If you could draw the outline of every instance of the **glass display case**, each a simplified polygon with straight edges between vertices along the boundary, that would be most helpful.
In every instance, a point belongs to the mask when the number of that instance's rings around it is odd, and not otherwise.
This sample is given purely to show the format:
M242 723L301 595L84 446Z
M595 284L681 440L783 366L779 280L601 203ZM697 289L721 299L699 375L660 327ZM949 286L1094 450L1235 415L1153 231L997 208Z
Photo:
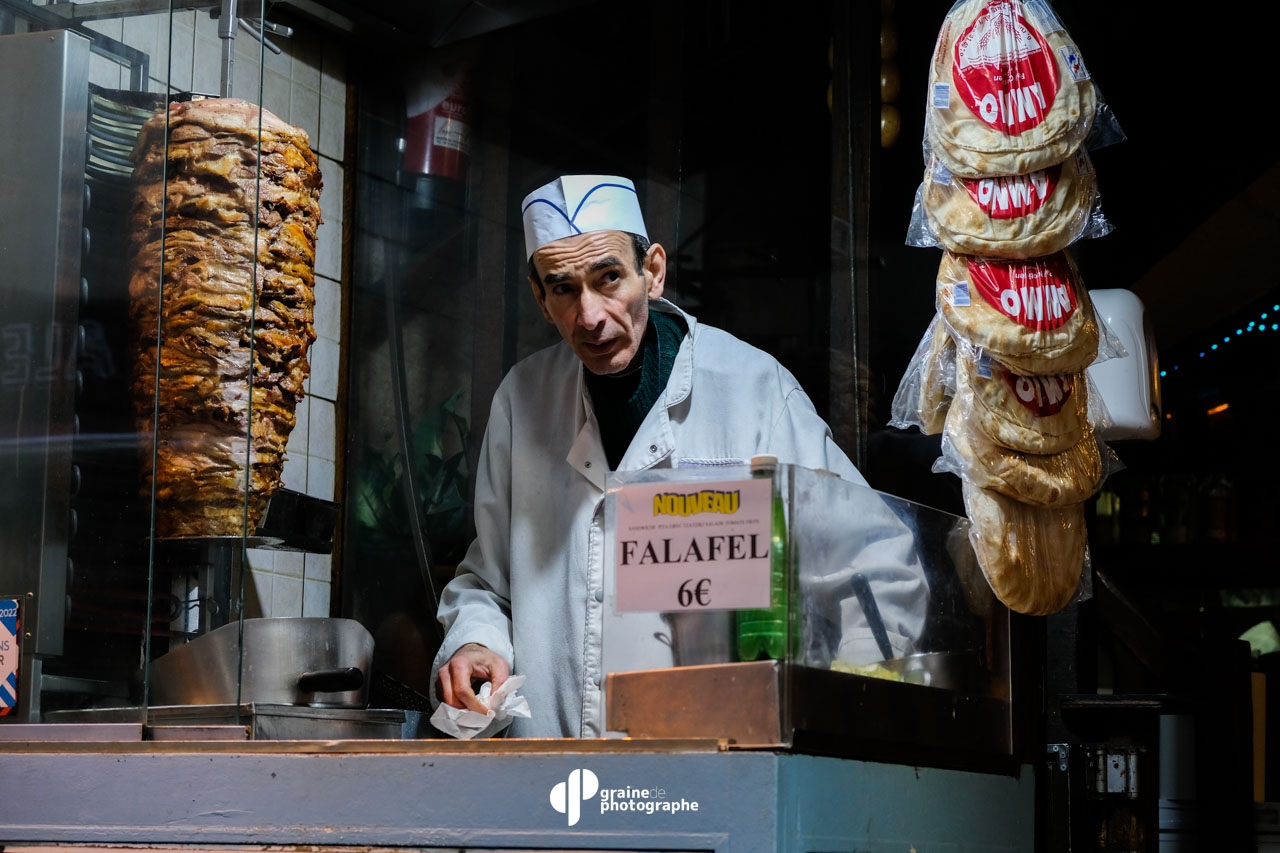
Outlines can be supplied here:
M1010 615L987 585L969 539L969 520L882 493L825 471L784 464L763 471L742 467L655 470L611 475L605 507L606 552L603 621L607 728L639 737L722 736L741 748L782 747L859 757L908 756L925 765L987 763L1012 756Z

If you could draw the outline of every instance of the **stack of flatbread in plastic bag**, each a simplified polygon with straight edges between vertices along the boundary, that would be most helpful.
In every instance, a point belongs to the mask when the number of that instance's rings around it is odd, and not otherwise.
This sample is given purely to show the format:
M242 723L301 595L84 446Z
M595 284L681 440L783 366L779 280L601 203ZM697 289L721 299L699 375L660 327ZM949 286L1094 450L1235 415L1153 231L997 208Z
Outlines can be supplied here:
M913 211L907 244L944 249L935 283L936 311L895 394L891 424L941 435L942 455L933 470L960 476L971 541L984 575L998 599L1013 611L1042 616L1064 608L1077 592L1087 557L1084 505L1099 489L1106 473L1107 452L1096 436L1102 407L1092 406L1086 370L1095 361L1124 354L1123 347L1099 319L1067 247L1079 239L1107 234L1112 228L1101 215L1087 139L1105 145L1122 137L1062 23L1044 0L958 0L941 26L931 66L924 142L925 175Z

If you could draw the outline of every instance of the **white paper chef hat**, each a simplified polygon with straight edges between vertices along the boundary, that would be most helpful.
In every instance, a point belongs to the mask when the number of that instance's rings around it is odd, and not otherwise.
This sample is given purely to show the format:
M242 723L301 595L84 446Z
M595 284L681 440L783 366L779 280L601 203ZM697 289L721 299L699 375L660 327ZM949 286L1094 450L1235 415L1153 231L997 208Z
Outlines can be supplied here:
M527 257L531 257L536 249L546 244L569 236L601 230L617 230L647 236L634 183L626 178L600 175L571 175L558 178L527 195L521 205Z

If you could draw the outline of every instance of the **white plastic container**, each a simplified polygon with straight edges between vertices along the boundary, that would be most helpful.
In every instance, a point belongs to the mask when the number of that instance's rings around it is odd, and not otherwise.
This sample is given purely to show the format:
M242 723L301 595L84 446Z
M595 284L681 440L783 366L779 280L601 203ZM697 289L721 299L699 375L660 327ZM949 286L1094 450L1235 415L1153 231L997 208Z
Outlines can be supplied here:
M1160 389L1159 366L1155 335L1142 301L1131 291L1123 289L1101 289L1089 291L1097 316L1123 344L1126 355L1096 362L1087 369L1087 373L1105 408L1106 417L1096 433L1104 441L1136 439L1153 440L1159 437L1163 415Z

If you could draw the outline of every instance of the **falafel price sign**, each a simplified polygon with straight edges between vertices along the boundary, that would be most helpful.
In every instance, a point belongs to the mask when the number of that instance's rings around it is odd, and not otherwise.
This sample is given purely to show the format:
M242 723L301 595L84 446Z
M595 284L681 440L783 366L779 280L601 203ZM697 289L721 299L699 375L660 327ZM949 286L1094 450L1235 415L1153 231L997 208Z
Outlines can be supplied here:
M770 603L770 567L772 482L765 477L720 482L674 483L638 483L619 486L615 498L616 549L615 553L616 605L619 612L653 612L766 608Z

